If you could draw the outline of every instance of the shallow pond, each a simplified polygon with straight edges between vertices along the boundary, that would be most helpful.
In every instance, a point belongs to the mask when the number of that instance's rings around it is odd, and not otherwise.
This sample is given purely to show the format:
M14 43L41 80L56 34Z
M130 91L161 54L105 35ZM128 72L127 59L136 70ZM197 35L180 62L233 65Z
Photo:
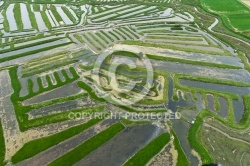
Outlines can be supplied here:
M30 20L29 15L26 4L22 3L20 3L21 13L21 17L23 25L23 28L26 29L32 29L31 21Z
M40 12L34 12L35 16L39 31L45 31L49 29L47 28L44 21Z
M1 54L0 57L1 58L8 57L20 54L27 52L36 50L52 46L61 44L69 42L69 39L65 38L63 39L57 40L52 42L38 45L32 47L28 47L23 49L18 50L5 53Z
M218 84L208 83L196 81L188 80L184 79L180 79L180 84L187 86L193 87L200 88L208 90L212 90L216 91L229 93L233 93L241 95L245 95L250 94L250 87L241 87L233 86Z
M14 31L18 30L16 22L14 15L14 10L13 12L14 6L16 4L10 4L6 11L6 15L9 25L10 31Z
M57 6L56 9L59 14L61 17L63 21L66 25L70 25L73 24L73 23L64 12L61 7L62 6Z
M82 89L77 86L76 82L72 83L65 85L61 87L45 93L41 94L30 99L24 101L23 104L25 105L36 104L42 102L48 101L54 99L65 97L66 97L78 94L82 92L83 92Z
M222 117L223 118L227 118L228 116L228 101L224 98L220 97L218 98L220 105L220 112L218 112L218 115Z
M234 112L235 120L237 123L240 122L241 118L242 119L244 113L244 109L245 111L243 100L241 96L240 99L241 100L233 100L233 104Z
M172 120L172 125L175 132L180 142L182 148L187 157L190 162L190 165L195 166L197 166L199 162L197 158L194 156L193 156L191 152L192 148L190 146L187 138L190 126L190 124L182 120Z

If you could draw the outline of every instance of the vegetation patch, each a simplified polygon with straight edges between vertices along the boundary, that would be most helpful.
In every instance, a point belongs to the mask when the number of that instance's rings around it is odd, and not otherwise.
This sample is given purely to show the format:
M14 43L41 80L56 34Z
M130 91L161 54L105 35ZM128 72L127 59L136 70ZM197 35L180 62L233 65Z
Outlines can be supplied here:
M99 119L97 118L95 119L89 120L87 123L76 126L63 131L58 133L51 136L45 137L40 139L34 140L25 144L12 158L12 162L15 164L21 161L32 157L39 153L68 139L80 133L85 130L101 121L103 119Z
M125 128L121 123L116 123L107 129L94 136L83 143L77 147L61 157L49 164L49 166L57 166L59 165L70 166L74 164L83 158L96 149L106 142L112 138L121 131Z
M170 141L170 135L168 133L164 133L159 136L151 141L150 143L140 150L131 158L123 165L126 166L142 166L146 165L148 161L158 153L159 153L164 146Z

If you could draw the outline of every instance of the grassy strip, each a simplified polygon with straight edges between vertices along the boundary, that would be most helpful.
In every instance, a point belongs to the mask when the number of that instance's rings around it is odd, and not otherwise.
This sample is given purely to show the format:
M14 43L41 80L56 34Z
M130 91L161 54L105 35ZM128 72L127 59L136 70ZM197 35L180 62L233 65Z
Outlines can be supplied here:
M121 27L128 32L129 32L138 39L139 37L136 32L131 29L126 27Z
M103 50L98 46L97 47L96 43L93 42L86 34L82 34L83 37L94 47L99 51ZM93 38L93 40L94 40L94 39Z
M50 8L51 11L59 24L61 23L59 22L63 22L63 19L62 18L56 9L57 8L53 5L51 5Z
M125 51L114 51L113 54L118 55L120 55L130 57L139 58L139 55L133 52Z
M6 9L2 11L2 14L4 18L3 24L4 26L4 30L7 32L11 31L10 30L9 22L8 21L6 13Z
M26 5L29 17L29 18L31 22L32 27L38 30L38 27L37 22L35 16L35 14L31 11L31 7L30 4L28 4ZM39 7L39 11L40 9L40 5L38 5Z
M200 88L193 87L182 85L179 84L179 82L178 77L174 77L174 85L175 89L178 89L184 91L191 92L195 94L196 93L200 93L213 94L213 95L215 94L220 96L225 97L236 100L240 99L238 95L233 93L221 92L213 90L207 90Z
M12 48L5 50L0 51L0 55L2 53L11 52L9 51L14 51L27 48L30 47L31 47L47 43L56 41L64 38L65 37L60 37L58 38L54 38L43 41L36 42L29 44L13 48Z
M193 38L182 37L184 36L180 37L182 36L178 37L174 37L164 36L160 35L162 36L158 35L160 36L155 35L153 36L147 36L148 39L165 39L172 40L187 41L203 41L202 38L194 38L192 37Z
M164 133L162 134L150 142L150 143L140 150L131 158L123 165L126 166L142 166L146 165L148 161L152 158L158 153L159 153L164 146L170 141L170 135L168 133Z
M208 153L203 147L201 143L197 140L197 135L202 125L203 121L206 117L212 117L214 118L223 124L234 129L240 130L244 130L250 127L250 106L249 99L250 101L250 96L243 96L244 101L245 111L243 117L239 123L232 122L231 120L227 120L218 116L218 115L208 110L203 110L196 118L196 122L190 127L189 132L188 139L191 147L195 149L200 155L202 159L203 163L212 163L212 160Z
M173 133L174 139L174 143L175 149L176 149L178 153L177 166L189 166L189 161L186 156L181 146L177 136L175 132L173 131L175 130L171 130L172 135Z
M191 126L189 130L188 136L188 140L190 145L200 156L203 164L208 164L213 163L213 161L209 154L203 146L197 139L197 135L199 130L201 127L203 122L202 118L198 115L196 118L196 120L194 124L192 125Z
M132 34L131 34L124 29L122 28L117 29L122 32L124 34L130 39L133 40L133 38Z
M115 34L111 31L106 32L110 34L118 40L120 40L120 38Z
M115 32L113 33L116 33L124 39L122 40L127 40L129 38L127 37L118 30L116 29L112 30Z
M87 108L71 110L57 114L53 114L46 116L45 116L30 120L27 119L29 118L25 115L22 116L24 121L23 121L21 125L26 129L42 126L47 125L54 123L58 123L63 121L67 121L71 119L69 119L69 114L72 113L84 113L82 112L88 113L101 112L106 107L104 106L99 106L97 107Z
M30 120L28 120L28 116L26 113L32 109L29 106L25 107L23 106L20 101L27 99L30 97L35 94L29 94L28 97L20 98L19 95L21 89L21 85L17 74L17 66L9 69L9 74L11 78L11 82L14 92L11 97L11 100L15 109L15 111L19 125L19 127L21 131L25 131L30 128L35 127L41 126L42 125L46 125L63 121L69 120L68 116L69 112L64 112L59 114L54 114L34 119ZM98 106L100 107L71 110L70 112L78 112L82 111L87 112L99 112L103 110L105 106ZM47 91L45 90L50 90L56 88L51 86L51 80L48 87L40 90L40 93ZM55 86L63 85L63 83L57 83L59 84ZM64 84L65 84L70 81L65 81Z
M90 32L88 32L88 35L92 37L92 39L96 41L102 48L106 48L106 47L103 43L99 41L100 40L96 38L98 37L94 36L96 35Z
M55 63L54 65L50 65L46 64L48 65L44 68L42 68L38 67L37 70L28 70L28 72L26 72L21 76L26 77L31 76L37 74L42 73L49 70L58 68L64 66L70 65L70 64L78 62L76 61L78 60L72 60L74 61L70 60L67 60L69 61L64 61L60 62L59 60L59 63Z
M65 59L69 57L67 56L66 52L60 52L58 53L47 56L44 56L37 58L27 61L23 66L22 64L22 70L27 70L31 68L34 68L38 66L42 66L46 64L52 62L50 61L55 61Z
M50 30L52 29L52 26L48 18L46 13L44 12L46 11L41 11L41 15L44 22L47 28Z
M56 103L63 103L68 101L72 101L78 99L82 99L88 96L88 94L86 93L81 93L79 94L70 96L59 98L48 100L40 103L34 104L27 106L25 107L30 107L30 109L36 109L51 105L55 104Z
M12 158L12 163L16 164L17 163L24 160L32 157L39 153L68 139L80 133L85 130L101 121L103 119L91 119L91 120L87 122L87 123L72 127L68 129L48 137L42 138L26 143Z
M63 6L61 7L64 12L73 23L76 23L77 20L75 18L67 8L68 7Z
M19 30L23 30L23 23L21 17L21 10L19 2L18 4L17 2L14 6L13 12L14 10L14 16L17 26ZM28 17L27 19L29 19Z
M73 42L69 42L61 44L48 47L35 50L19 54L16 55L3 58L0 59L0 63L3 62L9 61L15 59L19 58L33 54L39 53L40 52L49 50L55 48L67 45L72 43Z
M172 62L176 62L189 64L193 65L206 66L219 68L228 69L242 69L242 67L237 66L233 66L225 64L219 64L208 62L200 61L196 61L184 59L168 57L159 56L155 55L146 54L148 58L156 60L167 61Z
M176 76L180 79L185 79L189 80L202 82L206 83L210 83L224 85L234 86L243 87L250 87L250 84L246 83L239 82L235 81L232 81L220 79L216 79L207 77L193 76L180 74L176 74Z
M32 4L33 6L33 10L36 12L40 12L40 4Z
M244 65L244 67L249 73L250 71L250 65L248 61L248 58L241 52L239 52L238 56L239 56Z
M156 24L146 25L138 26L137 24L137 29L139 30L148 29L155 28L159 28L174 27L181 27L181 25L177 24L178 25L174 24L168 24L160 23L154 23Z
M157 113L166 112L166 110L165 109L161 110L147 110L139 111L130 107L126 106L117 105L117 107L118 107L128 112L141 113Z
M86 43L85 42L82 38L82 36L78 34L76 34L72 35L79 41L82 43Z
M45 35L42 33L38 33L38 34L30 36L26 39L24 38L17 38L13 39L14 44L22 43L25 42L34 40L39 39L45 38L45 37ZM52 36L51 34L50 36L46 36L46 37L48 37Z
M102 13L98 11L96 14L97 15L92 16L92 20L95 21L95 20L109 15L116 12L121 10L118 6L116 9L113 9L108 12L103 14L103 12L100 16L98 13ZM126 10L132 7L130 6L128 6L122 9L122 10Z
M113 38L112 38L107 34L105 34L109 32L104 33L106 32L102 30L101 29L100 33L107 37L109 40L113 42L114 41Z
M77 147L61 157L49 164L49 166L57 166L59 165L70 166L77 162L99 147L106 142L112 138L121 131L125 128L121 123L116 123L107 129L94 136L83 143Z
M105 102L106 100L97 96L90 86L85 83L81 81L80 80L77 84L79 87L83 89L89 93L90 97L100 102Z
M98 32L95 34L107 44L109 44L109 43L104 36L103 37L101 33Z
M0 148L1 146L0 155L0 166L4 166L5 164L4 158L5 156L5 149L6 151L5 146L5 142L4 138L2 124L0 119Z
M189 52L193 52L207 54L218 55L231 56L230 54L226 53L221 53L213 51L207 51L196 49L188 48L184 48L176 46L164 44L154 43L150 43L139 41L123 41L122 44L135 45L150 47L156 47L170 49L184 51Z
M69 77L64 69L63 71L62 69L62 73L65 78L65 82L61 81L59 77L55 77L57 84L55 85L52 84L50 79L47 74L47 78L46 79L48 83L48 87L44 88L42 85L42 82L40 77L37 78L38 86L39 86L39 90L37 92L33 92L33 83L29 84L28 85L28 89L30 89L29 93L30 94L24 97L21 97L20 100L23 101L27 99L37 95L41 93L43 93L62 86L72 82L80 78L73 67L70 67L70 71L73 76L73 78L69 78Z

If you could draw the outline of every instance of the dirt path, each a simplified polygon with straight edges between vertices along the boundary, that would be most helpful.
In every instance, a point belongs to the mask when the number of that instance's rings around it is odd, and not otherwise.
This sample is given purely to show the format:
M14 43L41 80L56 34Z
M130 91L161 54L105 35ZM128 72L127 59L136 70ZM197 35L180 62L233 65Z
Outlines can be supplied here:
M208 30L214 33L222 35L233 38L241 42L242 42L247 45L250 46L250 43L247 42L236 37L229 35L217 32L216 32L212 30L219 22L217 18L215 18L215 22L209 27L208 26Z
M14 108L10 98L13 92L13 90L11 84L11 80L9 74L7 70L3 70L5 71L0 71L0 111L1 119L5 141L6 150L5 159L6 160L10 160L11 156L15 153L18 148L18 147L22 146L21 140L19 138L20 133L18 121L17 121Z
M212 126L207 123L204 123L204 126L207 127L211 128L217 131L225 136L230 139L244 143L250 145L250 142L245 141L234 137L232 137L228 134L220 130L219 129Z

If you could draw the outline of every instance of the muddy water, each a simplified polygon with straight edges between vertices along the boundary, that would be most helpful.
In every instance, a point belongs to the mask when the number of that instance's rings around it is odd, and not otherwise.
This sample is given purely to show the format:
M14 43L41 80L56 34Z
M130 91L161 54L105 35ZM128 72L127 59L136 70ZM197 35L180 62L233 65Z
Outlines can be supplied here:
M75 110L81 108L87 108L95 106L98 106L98 103L94 101L87 101L89 100L85 97L86 98L82 98L75 100L70 100L63 103L58 103L44 107L32 110L28 113L29 115L29 119L31 119L47 115L64 112L64 111Z
M219 111L218 115L224 118L227 118L228 114L228 104L227 100L221 97L218 98L218 99L220 103L220 113Z
M77 82L74 82L53 90L39 95L32 98L24 101L23 104L25 105L36 104L42 102L48 101L53 99L65 97L70 96L81 93L82 92L81 88L78 87L76 83Z
M233 100L233 106L234 110L235 122L237 123L241 121L239 120L241 120L244 113L244 105L243 100L241 97L240 100Z
M181 92L178 92L179 100L177 101L175 101L172 99L173 95L174 86L173 79L170 77L168 77L169 84L168 87L168 98L169 100L166 106L169 109L174 112L175 112L179 109L178 108L182 107L186 107L195 106L195 103L191 100L193 99L184 100L180 93Z
M211 111L215 111L215 107L214 98L212 95L208 94L206 95L207 99L207 104L208 102L207 108Z
M250 94L250 88L248 87L241 87L225 85L209 83L206 83L197 81L193 81L184 79L180 79L180 84L187 86L199 88L210 90L213 90L222 92L233 93L241 95L245 95Z
M190 126L190 124L182 120L172 120L172 125L175 132L180 142L182 148L187 157L190 162L190 165L195 166L197 166L199 162L197 158L194 156L193 156L191 152L192 148L190 146L187 138Z
M37 77L33 76L32 75L31 79L33 83L33 92L37 92L39 89L37 79Z
M174 87L173 80L170 76L168 79L169 83L168 93L169 101L167 107L171 110L175 112L181 107L191 107L196 106L196 111L191 111L191 109L189 113L192 115L188 115L191 116L187 119L192 119L196 115L202 110L203 106L202 96L199 94L197 94L198 102L196 103L192 100L191 95L188 95L187 98L189 99L185 100L184 100L180 93L178 94L179 96L179 101L176 101L178 102L172 100L173 92ZM189 128L190 127L189 123L185 122L181 120L171 120L173 128L175 131L183 149L185 154L186 154L191 163L191 165L198 165L198 159L192 155L191 150L192 150L187 139ZM184 113L187 114L189 114L188 113Z
M224 85L208 83L201 82L188 80L181 79L180 82L182 84L187 86L205 89L209 90L213 90L221 92L234 93L240 95L240 96L250 94L250 88L248 87L240 87ZM233 100L233 107L234 111L235 121L238 122L241 120L244 112L244 106L243 101L241 96L240 98L240 100ZM219 101L221 105L221 110L217 110L219 115L224 118L227 117L228 111L228 105L227 101L223 98L221 98L220 96ZM208 109L212 111L215 111L214 104L214 99L212 95L207 95L208 105Z
M151 124L148 124L144 125L140 125L131 127L127 127L124 131L120 133L116 136L107 142L102 146L74 165L77 166L95 166L99 165L106 166L119 166L126 162L127 159L134 155L137 151L143 147L159 134L161 132L157 126Z

